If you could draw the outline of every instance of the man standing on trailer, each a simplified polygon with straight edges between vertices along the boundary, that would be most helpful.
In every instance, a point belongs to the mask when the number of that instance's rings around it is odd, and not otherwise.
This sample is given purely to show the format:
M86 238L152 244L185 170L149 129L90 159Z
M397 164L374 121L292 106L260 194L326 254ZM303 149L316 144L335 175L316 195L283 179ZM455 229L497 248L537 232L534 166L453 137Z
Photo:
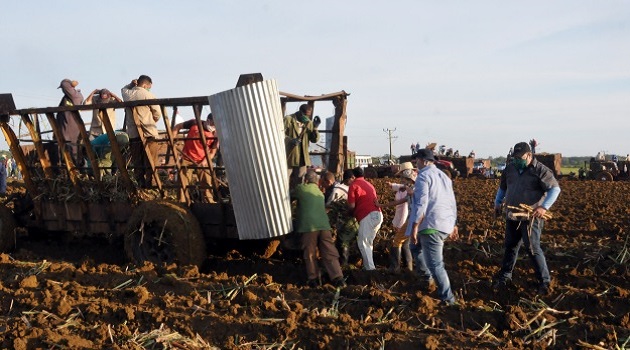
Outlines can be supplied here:
M62 135L66 143L66 147L76 165L79 165L79 146L80 130L75 118L74 112L68 111L63 112L59 112L56 117L56 121ZM60 107L81 105L83 102L83 96L80 90L75 88L80 83L75 80L65 79L61 81L58 89L62 89L64 95L61 100L59 105ZM52 166L59 166L59 148L55 146L54 149L49 149L49 156Z
M284 117L284 122L285 140L288 168L289 182L291 190L302 183L307 169L311 164L309 153L309 142L317 142L319 139L319 133L317 129L321 121L317 115L312 121L311 118L313 107L307 104L302 104L297 112Z
M93 112L93 117L90 126L90 131L89 136L91 141L92 140L105 133L103 125L103 120L106 114L113 129L116 129L116 123L115 108L108 108L105 115L105 112L96 108ZM84 101L84 105L101 104L117 102L123 102L123 100L111 92L107 89L94 89Z
M152 178L153 174L148 157L152 159L154 165L157 161L158 151L159 145L156 141L158 134L156 123L162 116L160 106L156 105L150 105L146 106L139 106L125 109L125 123L129 138L129 142L131 163L134 168L135 177L141 187L150 187L152 183ZM125 102L130 101L148 100L157 98L150 92L152 85L152 79L148 76L142 75L125 86L121 89L122 97ZM147 146L146 151L139 134L139 130L144 136ZM134 109L139 123L136 125L134 118Z

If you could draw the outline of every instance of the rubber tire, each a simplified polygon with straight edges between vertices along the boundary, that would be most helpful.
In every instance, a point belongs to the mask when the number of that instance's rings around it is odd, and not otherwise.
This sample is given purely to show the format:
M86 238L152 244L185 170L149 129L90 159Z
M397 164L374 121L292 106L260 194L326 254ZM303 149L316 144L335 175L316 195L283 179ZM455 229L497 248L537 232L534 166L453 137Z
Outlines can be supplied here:
M0 205L0 253L10 251L15 247L15 233L17 226L15 219L11 210L4 205Z
M199 222L189 209L168 201L158 200L143 203L136 207L127 224L124 237L124 247L128 258L133 262L139 265L149 261L157 265L175 263L183 265L194 265L201 266L206 258L206 250L204 238Z
M606 171L599 171L596 176L596 180L601 181L613 181L613 175L610 173Z

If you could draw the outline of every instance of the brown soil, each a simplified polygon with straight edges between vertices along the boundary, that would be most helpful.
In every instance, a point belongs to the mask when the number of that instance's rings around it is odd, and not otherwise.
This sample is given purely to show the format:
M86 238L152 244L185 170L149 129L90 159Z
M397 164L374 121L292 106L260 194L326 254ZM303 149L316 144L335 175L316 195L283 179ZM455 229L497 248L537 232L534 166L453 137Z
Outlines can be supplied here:
M513 285L500 294L492 292L489 282L502 256L502 223L491 219L491 207L497 185L497 180L456 180L455 186L458 203L461 239L445 246L446 269L462 304L456 307L439 306L434 293L425 291L411 275L394 275L387 272L386 240L393 234L390 225L384 226L376 242L375 257L379 269L375 274L360 271L359 255L355 252L352 268L345 271L350 286L339 291L327 284L317 288L304 287L304 272L299 252L277 253L268 260L246 257L236 251L208 257L201 269L190 266L136 266L127 262L121 242L110 243L99 239L80 239L52 233L18 237L17 250L0 255L0 347L18 349L140 349L145 348L300 349L612 349L630 345L630 273L629 268L630 182L560 182L563 191L543 234L543 245L553 278L552 295L540 298L536 296L533 269L523 252L517 264ZM383 180L375 180L378 191L387 197L392 195ZM385 211L385 222L390 223L393 211Z

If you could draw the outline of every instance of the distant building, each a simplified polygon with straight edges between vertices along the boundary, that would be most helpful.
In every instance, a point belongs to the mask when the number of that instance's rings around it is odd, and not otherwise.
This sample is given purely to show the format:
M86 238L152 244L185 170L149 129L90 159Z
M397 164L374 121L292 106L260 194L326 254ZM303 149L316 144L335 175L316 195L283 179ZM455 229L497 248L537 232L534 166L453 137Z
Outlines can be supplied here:
M372 164L372 157L368 155L356 155L355 158L355 167L359 167L364 168Z

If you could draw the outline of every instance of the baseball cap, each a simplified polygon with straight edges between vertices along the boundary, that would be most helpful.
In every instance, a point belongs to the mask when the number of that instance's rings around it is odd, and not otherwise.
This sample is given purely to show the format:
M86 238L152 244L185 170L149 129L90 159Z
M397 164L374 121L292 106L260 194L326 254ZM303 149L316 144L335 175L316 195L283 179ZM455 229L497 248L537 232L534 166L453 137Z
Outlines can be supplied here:
M513 156L516 157L521 157L526 153L531 152L531 149L528 143L524 142L519 142L514 146L513 151Z
M416 152L413 156L414 159L420 158L421 159L432 161L433 161L437 160L435 159L433 151L425 148L426 149L421 149Z

